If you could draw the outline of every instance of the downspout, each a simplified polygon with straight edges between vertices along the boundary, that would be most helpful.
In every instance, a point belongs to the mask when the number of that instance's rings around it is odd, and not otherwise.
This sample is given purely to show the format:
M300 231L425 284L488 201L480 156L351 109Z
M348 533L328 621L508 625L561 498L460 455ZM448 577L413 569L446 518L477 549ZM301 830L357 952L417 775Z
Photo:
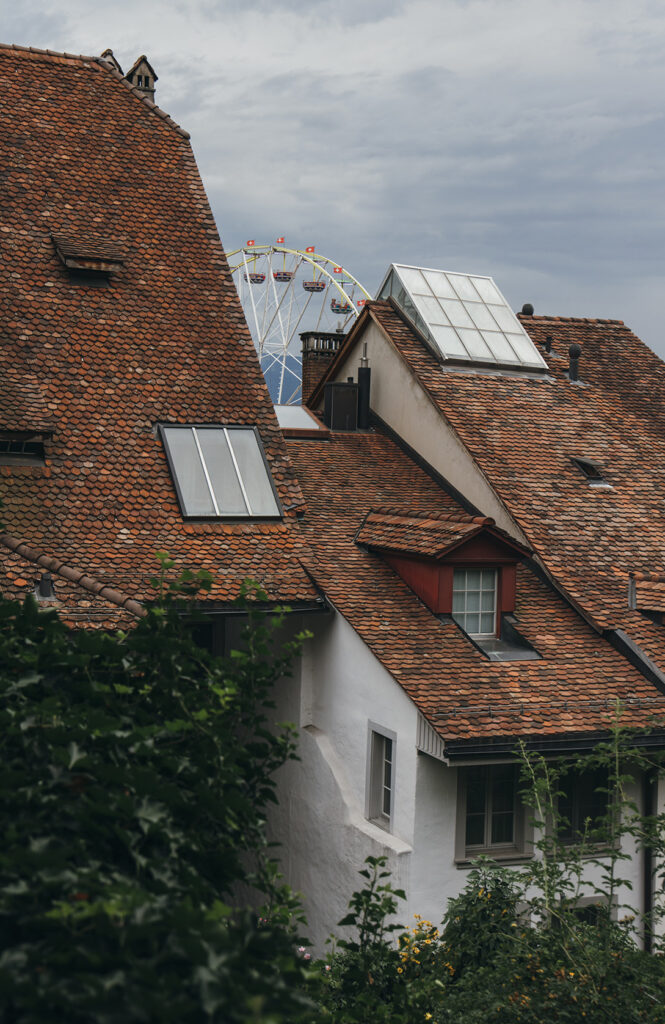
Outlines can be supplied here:
M644 951L651 954L653 947L653 892L654 860L652 844L648 841L644 843L643 854L643 903L644 925ZM644 772L642 797L643 817L650 818L656 815L657 809L658 770L654 768Z

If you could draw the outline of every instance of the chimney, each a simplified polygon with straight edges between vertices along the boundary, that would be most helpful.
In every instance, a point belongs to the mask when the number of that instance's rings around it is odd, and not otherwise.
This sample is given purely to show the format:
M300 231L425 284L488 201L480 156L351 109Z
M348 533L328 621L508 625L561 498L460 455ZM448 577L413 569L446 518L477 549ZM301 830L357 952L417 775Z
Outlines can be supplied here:
M569 355L570 359L568 376L570 381L578 381L579 377L579 361L582 351L580 345L574 343L569 346Z
M358 407L358 429L365 430L369 428L370 422L370 398L371 372L367 355L367 342L363 341L363 351L358 372L358 386L359 390Z
M334 359L346 336L341 332L327 333L329 332L307 331L300 334L302 345L302 404L306 402Z
M121 65L115 57L111 48L106 48L101 55L101 58L111 65L120 75L124 75Z
M145 55L141 55L135 62L132 67L125 76L125 80L140 92L144 97L149 99L154 102L155 90L155 86L157 79L157 75Z

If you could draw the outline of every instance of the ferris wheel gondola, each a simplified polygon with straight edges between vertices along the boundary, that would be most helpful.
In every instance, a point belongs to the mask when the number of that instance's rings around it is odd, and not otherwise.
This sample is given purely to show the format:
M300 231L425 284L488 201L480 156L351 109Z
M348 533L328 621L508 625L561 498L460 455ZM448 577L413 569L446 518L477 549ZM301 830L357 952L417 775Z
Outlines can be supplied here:
M276 404L295 404L301 400L301 364L299 334L307 330L342 333L360 313L370 295L360 283L340 264L315 252L315 248L295 249L285 246L280 238L279 244L265 245L249 242L243 247L229 252L227 256L231 270L273 400Z

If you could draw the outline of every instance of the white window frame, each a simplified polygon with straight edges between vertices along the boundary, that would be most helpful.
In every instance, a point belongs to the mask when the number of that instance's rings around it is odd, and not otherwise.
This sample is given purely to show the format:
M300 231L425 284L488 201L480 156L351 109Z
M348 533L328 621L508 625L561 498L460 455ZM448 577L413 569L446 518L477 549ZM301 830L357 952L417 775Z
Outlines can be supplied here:
M529 819L529 809L522 803L519 793L519 766L514 762L510 762L514 769L513 839L511 843L488 843L466 846L467 790L470 771L485 770L487 782L491 777L492 772L499 762L461 767L458 768L457 804L455 850L455 861L460 866L467 866L478 856L489 856L496 860L507 861L519 861L529 859L533 856L533 829ZM485 805L485 835L487 839L491 822L491 801L486 798ZM509 762L501 762L502 767Z
M370 721L368 727L366 778L366 798L365 817L388 832L393 830L395 799L396 765L396 733ZM384 808L385 782L386 742L390 742L390 785L388 789L390 809L387 813Z
M495 567L481 566L460 566L453 569L452 601L454 606L455 593L468 593L468 587L461 591L455 589L455 576L459 573L467 574L471 572L490 573L494 574L494 587L493 628L491 632L471 632L466 629L466 615L477 613L465 611L457 614L464 615L464 622L459 621L453 611L452 616L463 631L473 638L488 638L497 636L498 606L499 569ZM478 613L479 617L488 613L479 608ZM482 588L479 593L483 593Z

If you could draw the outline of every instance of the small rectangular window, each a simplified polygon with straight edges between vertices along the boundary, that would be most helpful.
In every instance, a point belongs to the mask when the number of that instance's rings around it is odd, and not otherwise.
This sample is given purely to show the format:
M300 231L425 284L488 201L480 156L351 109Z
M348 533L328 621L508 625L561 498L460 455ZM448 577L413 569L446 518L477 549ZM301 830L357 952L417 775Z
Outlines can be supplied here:
M45 465L44 438L17 434L12 435L6 434L0 437L0 465Z
M573 768L560 778L558 784L558 806L559 820L558 838L565 843L576 843L585 839L592 843L603 842L607 828L607 817L609 805L608 787L609 783L607 768L601 767L577 773Z
M493 569L462 569L454 571L453 580L453 593L452 616L465 632L472 636L492 636L496 634L497 590L497 571Z
M457 837L456 842L456 859L463 861L485 854L498 857L524 856L526 844L525 817L524 810L519 794L517 766L512 764L477 766L459 769Z
M370 729L368 782L367 817L371 820L385 828L390 830L392 820L394 785L394 757L395 739L394 734L390 735Z
M280 510L271 477L256 430L252 428L242 428L214 426L161 426L161 433L183 514L188 517L280 517Z

